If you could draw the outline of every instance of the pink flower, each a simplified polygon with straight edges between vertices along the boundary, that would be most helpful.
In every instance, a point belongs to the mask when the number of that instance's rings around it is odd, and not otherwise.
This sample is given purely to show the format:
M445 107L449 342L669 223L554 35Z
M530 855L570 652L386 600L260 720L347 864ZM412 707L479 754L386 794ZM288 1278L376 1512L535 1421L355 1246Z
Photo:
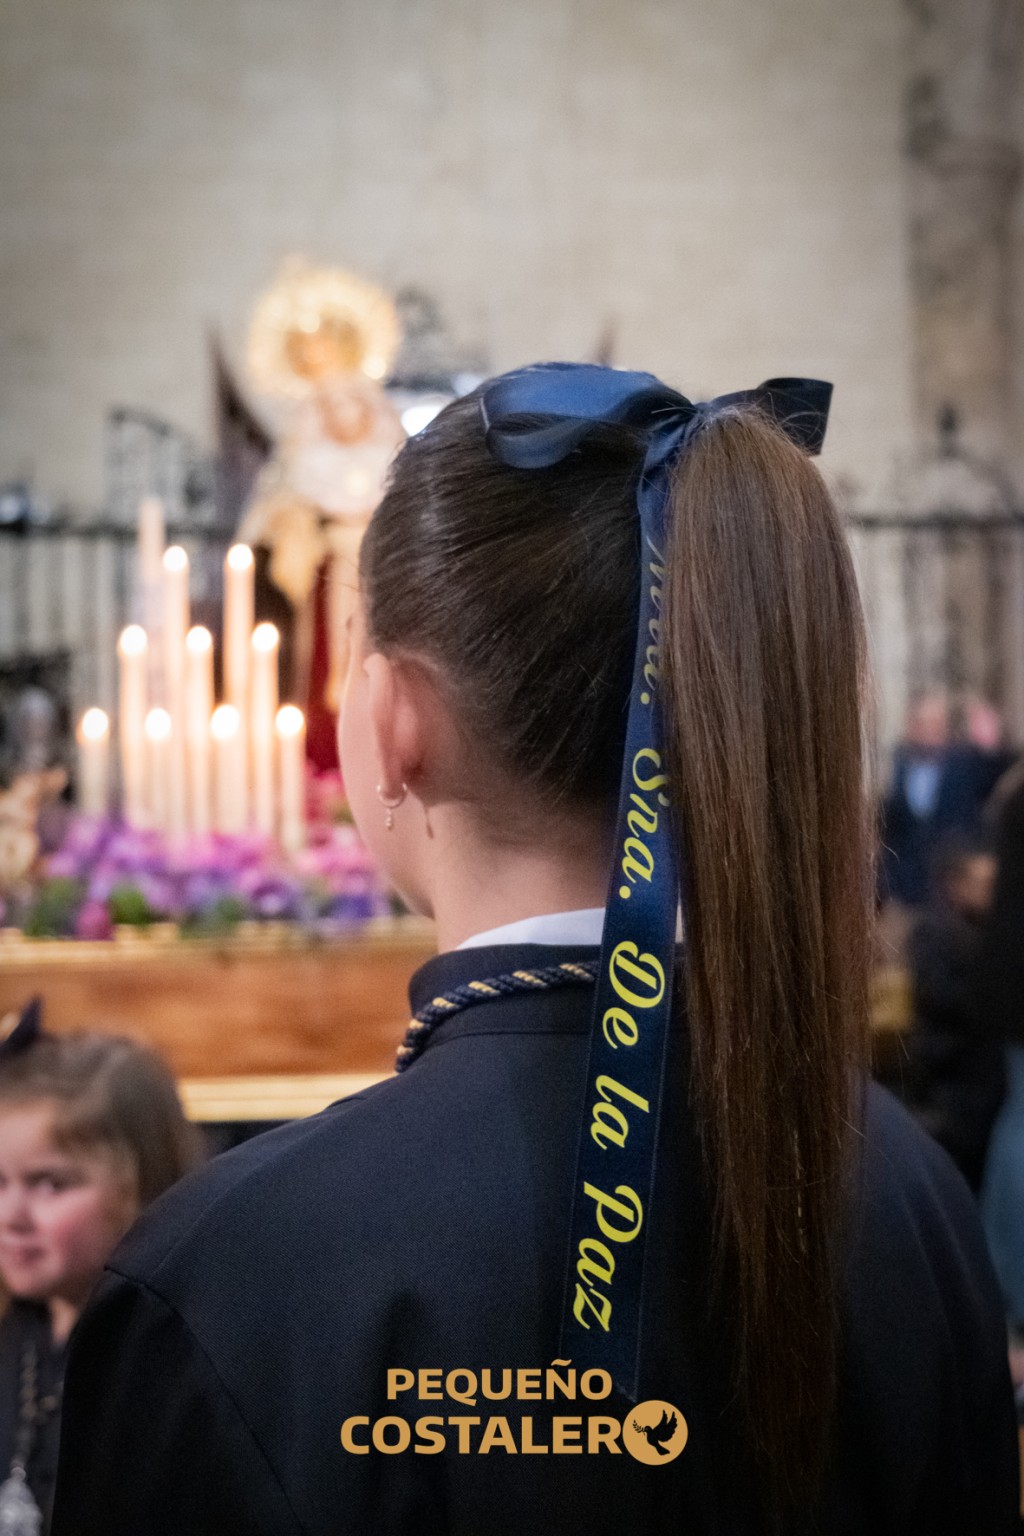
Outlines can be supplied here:
M79 939L96 941L110 939L113 935L113 926L105 904L95 900L87 900L79 910L74 926L74 936Z

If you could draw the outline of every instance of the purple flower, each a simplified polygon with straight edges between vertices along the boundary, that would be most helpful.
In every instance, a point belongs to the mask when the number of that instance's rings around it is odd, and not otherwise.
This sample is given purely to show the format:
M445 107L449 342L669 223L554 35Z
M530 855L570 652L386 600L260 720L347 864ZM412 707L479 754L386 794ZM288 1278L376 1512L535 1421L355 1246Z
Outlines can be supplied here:
M103 846L109 842L114 830L113 825L109 820L101 818L93 818L80 815L72 818L60 851L85 860L95 858Z
M87 877L91 868L101 856L111 837L112 831L111 823L105 820L80 816L75 816L69 820L66 833L59 846L46 860L46 868L50 878L67 879L81 879Z
M181 851L178 862L188 874L222 875L235 867L230 845L231 840L226 840L214 835L190 839Z
M214 872L205 867L196 870L185 878L181 895L181 906L184 913L191 916L201 916L210 911L218 901L230 893L231 887L230 881L225 875Z
M261 834L255 833L246 833L233 838L237 868L258 868L273 856L275 846L272 840Z
M141 873L135 883L150 909L161 918L169 918L175 916L177 904L174 882L158 873Z
M76 879L80 878L83 872L83 861L80 856L68 848L66 844L60 851L51 855L46 862L47 875L51 878L61 878Z
M260 867L253 867L240 872L233 884L233 890L245 900L258 918L269 921L294 919L298 916L302 905L302 892L300 884L291 873L269 864Z
M109 937L110 917L120 892L131 892L146 921L163 918L202 922L230 903L260 919L310 923L329 932L347 928L388 910L383 885L353 826L315 819L309 828L309 845L294 856L284 856L274 841L254 832L235 836L212 834L172 846L162 833L75 815L59 848L46 860L49 877L87 887L85 902L73 921L76 934L84 939ZM320 809L335 808L341 784L327 778L320 786ZM126 915L118 921L141 922L139 915Z
M119 885L124 883L124 872L108 859L104 859L92 872L89 881L88 900L105 903L114 889Z
M253 893L251 900L254 911L259 918L269 921L279 921L293 919L298 915L301 901L301 894L295 882L284 878L270 876L261 881Z
M163 871L166 867L166 850L163 838L159 834L135 829L121 828L107 848L107 855L113 864L125 874L130 875L154 871Z
M299 872L308 878L326 879L332 883L344 885L350 878L371 876L375 873L374 866L365 848L352 828L338 826L330 839L304 849L295 856L295 865Z
M374 916L375 904L373 892L368 890L354 891L347 897L347 914L352 921L364 921Z

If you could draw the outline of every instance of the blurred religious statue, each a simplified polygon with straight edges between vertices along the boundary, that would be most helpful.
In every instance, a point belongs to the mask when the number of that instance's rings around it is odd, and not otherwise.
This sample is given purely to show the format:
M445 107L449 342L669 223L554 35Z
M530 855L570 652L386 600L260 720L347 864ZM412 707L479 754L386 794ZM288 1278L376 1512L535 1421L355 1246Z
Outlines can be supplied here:
M67 784L67 773L62 767L19 774L8 789L0 791L0 897L14 889L31 873L40 854L54 845L54 837L45 835L51 830L43 824L48 811L60 812L59 796ZM61 818L61 831L66 824L66 816Z
M4 734L10 737L5 776L10 783L0 791L0 900L31 873L41 852L53 844L53 818L58 817L57 837L63 833L63 818L60 814L59 798L67 783L66 769L56 764L57 708L46 690L30 686L23 689L14 700Z
M382 496L389 464L405 437L399 416L382 389L401 339L395 306L383 291L341 270L310 267L293 259L257 305L250 327L248 361L254 385L274 408L279 427L275 451L258 480L237 537L267 553L269 578L295 612L292 675L286 682L292 696L306 703L309 756L320 769L337 765L334 724L346 662L346 622L354 606L360 539Z

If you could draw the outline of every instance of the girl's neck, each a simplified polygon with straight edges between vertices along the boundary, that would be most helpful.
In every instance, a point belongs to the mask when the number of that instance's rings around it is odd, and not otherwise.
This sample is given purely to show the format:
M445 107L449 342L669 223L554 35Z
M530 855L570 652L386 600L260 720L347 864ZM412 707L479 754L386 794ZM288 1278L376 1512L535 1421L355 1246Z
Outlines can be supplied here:
M609 872L606 840L597 827L559 828L549 843L504 843L480 836L471 823L458 816L438 826L434 857L429 878L431 905L437 928L438 950L449 951L474 935L527 918L559 912L604 906L607 896Z
M51 1325L51 1334L54 1345L60 1347L66 1342L81 1311L81 1305L70 1301L62 1297L50 1297L48 1303Z

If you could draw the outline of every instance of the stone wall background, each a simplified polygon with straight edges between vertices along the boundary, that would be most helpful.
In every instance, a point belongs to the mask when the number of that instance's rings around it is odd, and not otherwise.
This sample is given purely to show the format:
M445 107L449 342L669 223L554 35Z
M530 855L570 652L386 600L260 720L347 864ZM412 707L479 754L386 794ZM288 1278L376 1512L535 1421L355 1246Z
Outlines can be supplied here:
M494 371L541 356L588 357L610 327L618 363L650 368L691 391L721 392L778 373L820 373L838 384L826 462L855 505L885 504L896 464L913 446L912 325L903 147L906 13L896 0L518 0L52 0L0 0L0 481L29 474L42 492L94 508L102 495L102 415L112 403L146 407L208 440L210 403L205 331L215 327L238 360L251 305L289 252L350 267L393 287L415 283L439 300L457 343ZM1024 238L1018 217L1015 260L1024 274Z
M903 0L907 21L907 67L905 115L915 423L918 446L925 450L955 441L974 464L980 481L988 470L992 489L1006 506L1016 501L1022 457L1018 309L1024 278L1020 192L1024 124L1019 105L1024 86L1024 3L1020 0ZM979 510L984 493L973 497L961 487L964 510Z
M1011 434L1011 446L1014 453L1014 471L1020 500L1024 500L1024 445L1024 195L1018 190L1011 227L1012 257L1014 278L1011 322L1014 344L1011 364L1013 381L1015 418ZM1017 89L1011 108L1011 120L1014 143L1024 152L1024 89Z

